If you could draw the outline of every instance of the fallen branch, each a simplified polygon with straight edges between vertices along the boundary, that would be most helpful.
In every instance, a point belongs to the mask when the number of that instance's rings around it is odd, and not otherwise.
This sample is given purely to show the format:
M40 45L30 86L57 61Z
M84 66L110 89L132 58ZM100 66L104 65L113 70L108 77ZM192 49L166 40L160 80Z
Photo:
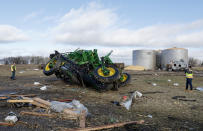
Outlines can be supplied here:
M23 115L29 115L40 116L53 117L57 117L57 115L53 114L49 114L41 113L33 112L29 112L21 111L20 114Z
M13 123L1 122L0 121L0 126L14 126L14 124Z
M96 127L82 128L68 129L64 130L67 131L92 131L106 129L118 127L120 127L131 124L143 124L144 122L144 120L139 120L141 121L136 121L126 122L113 124L109 125L105 125Z
M26 122L22 121L18 121L16 123L18 124L22 124L27 126L31 126Z
M28 94L26 95L7 95L5 96L16 97L20 96L27 97L33 97L37 95L35 94Z

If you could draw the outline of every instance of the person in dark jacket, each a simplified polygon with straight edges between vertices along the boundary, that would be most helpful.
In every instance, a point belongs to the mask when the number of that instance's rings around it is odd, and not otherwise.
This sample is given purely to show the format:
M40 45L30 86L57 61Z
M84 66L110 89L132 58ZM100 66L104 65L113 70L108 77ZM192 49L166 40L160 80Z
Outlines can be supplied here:
M193 67L189 66L189 68L185 71L186 77L186 90L188 90L188 85L190 85L190 90L193 90L192 82L193 76L193 72L191 68Z

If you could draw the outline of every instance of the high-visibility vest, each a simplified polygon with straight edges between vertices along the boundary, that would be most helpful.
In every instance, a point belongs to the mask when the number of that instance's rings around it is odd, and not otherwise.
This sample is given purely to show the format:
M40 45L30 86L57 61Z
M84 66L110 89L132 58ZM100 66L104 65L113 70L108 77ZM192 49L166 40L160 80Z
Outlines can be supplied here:
M11 65L11 71L16 71L16 66L15 65Z
M193 74L192 70L190 70L186 72L186 78L193 78Z

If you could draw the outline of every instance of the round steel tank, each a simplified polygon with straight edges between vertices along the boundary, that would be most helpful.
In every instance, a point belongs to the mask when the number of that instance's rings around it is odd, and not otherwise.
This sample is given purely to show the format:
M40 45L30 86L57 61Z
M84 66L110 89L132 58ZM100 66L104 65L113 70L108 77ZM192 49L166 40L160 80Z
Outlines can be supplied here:
M161 69L161 54L162 50L157 50L155 51L156 53L156 67L157 69Z
M176 47L172 48L166 49L161 52L161 65L162 69L166 69L168 63L169 64L176 62L181 62L187 65L188 67L188 50L183 48L174 48Z
M154 70L156 66L156 54L154 50L133 50L133 65L142 66L147 70Z

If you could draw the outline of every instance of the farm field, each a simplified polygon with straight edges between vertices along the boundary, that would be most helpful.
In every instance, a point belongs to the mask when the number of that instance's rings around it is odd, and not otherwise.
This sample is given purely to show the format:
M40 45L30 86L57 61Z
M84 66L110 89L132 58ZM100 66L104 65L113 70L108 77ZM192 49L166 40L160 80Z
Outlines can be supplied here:
M111 124L114 123L125 122L139 120L145 120L144 124L136 125L131 125L123 127L108 129L105 130L110 131L147 130L165 130L169 131L174 130L190 130L199 131L203 130L203 92L196 90L185 92L185 78L183 72L146 71L125 71L131 74L131 82L127 86L119 88L118 92L112 90L105 92L99 92L90 87L84 88L76 85L72 85L56 78L54 75L48 77L43 74L42 70L38 69L38 65L17 65L17 69L16 80L10 80L10 67L6 65L0 65L0 95L12 93L21 94L35 94L42 99L51 101L65 99L74 99L78 100L87 107L89 114L86 120L86 126L91 127ZM0 130L17 130L25 131L30 130L63 130L67 128L78 128L78 122L74 120L66 120L59 118L54 118L31 116L19 116L21 121L26 122L28 125L18 124L12 127L0 126ZM22 111L32 111L34 107L26 107L16 108L3 101L0 101L0 121L3 121L10 111L12 111L18 115ZM137 98L129 110L125 109L124 107L113 104L112 101L119 101L124 96L130 96L133 91L138 91L142 93L143 97ZM200 70L196 70L194 74L193 87L203 87L203 72ZM39 90L43 86L47 86L47 90ZM39 82L41 85L34 85L34 82ZM185 99L178 99L183 98Z

